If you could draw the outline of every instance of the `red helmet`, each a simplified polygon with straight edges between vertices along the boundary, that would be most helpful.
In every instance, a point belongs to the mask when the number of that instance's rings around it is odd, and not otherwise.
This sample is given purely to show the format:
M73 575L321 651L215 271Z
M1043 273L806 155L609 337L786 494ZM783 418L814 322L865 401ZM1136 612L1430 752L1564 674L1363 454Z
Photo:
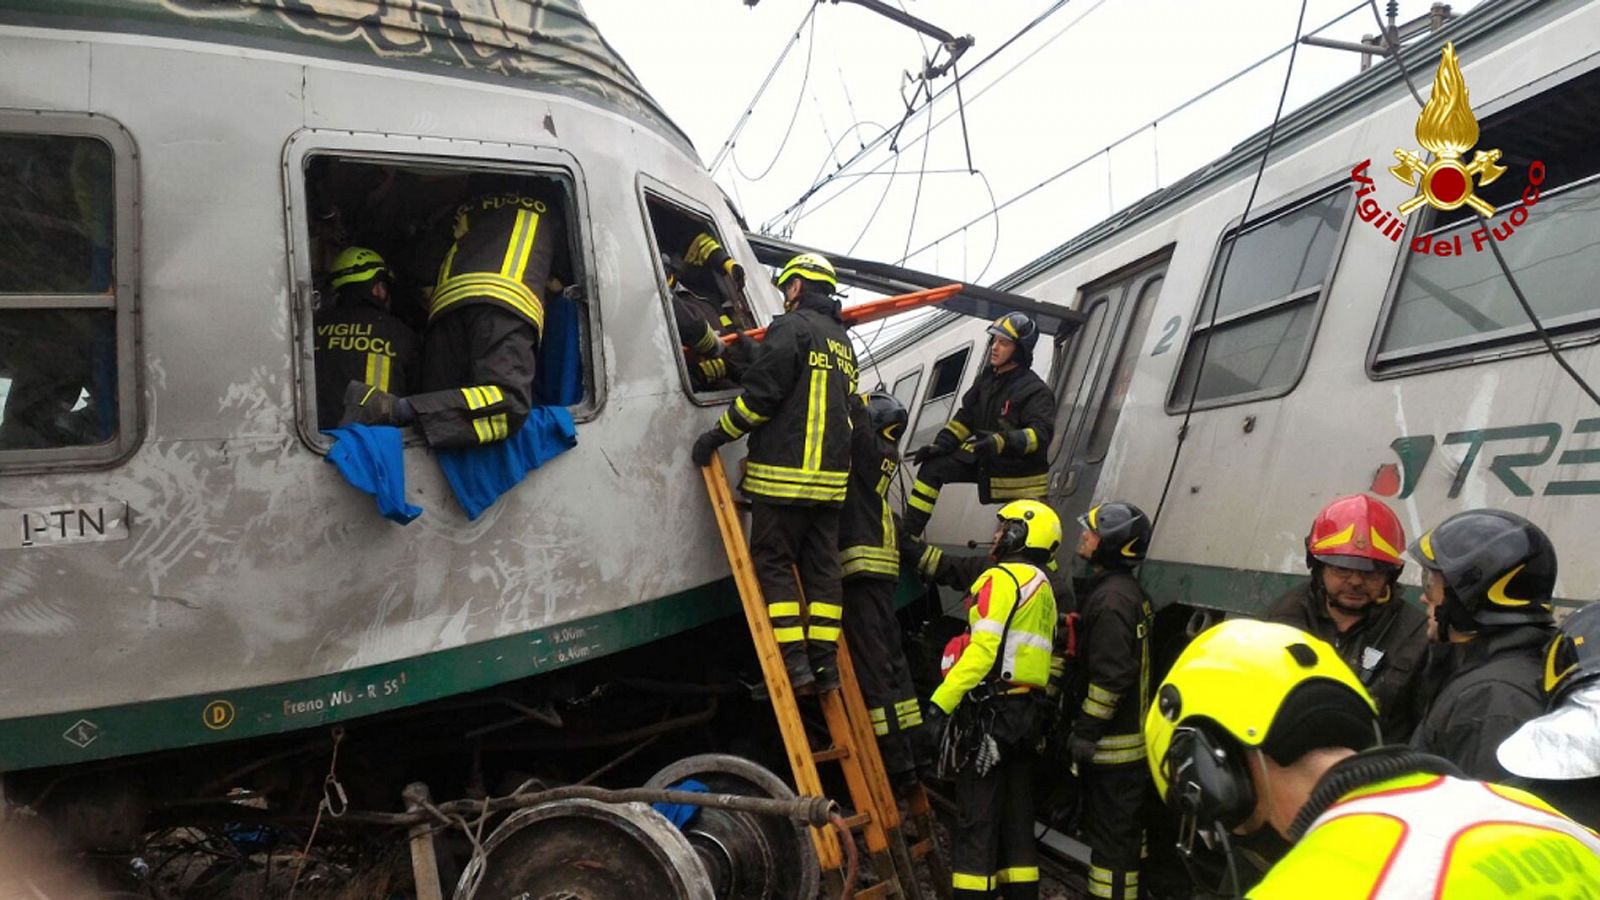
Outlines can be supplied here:
M1406 544L1403 528L1394 513L1383 502L1364 495L1353 495L1337 499L1326 506L1316 517L1306 543L1308 566L1318 563L1371 572L1380 566L1391 567L1397 571L1405 565L1400 553Z

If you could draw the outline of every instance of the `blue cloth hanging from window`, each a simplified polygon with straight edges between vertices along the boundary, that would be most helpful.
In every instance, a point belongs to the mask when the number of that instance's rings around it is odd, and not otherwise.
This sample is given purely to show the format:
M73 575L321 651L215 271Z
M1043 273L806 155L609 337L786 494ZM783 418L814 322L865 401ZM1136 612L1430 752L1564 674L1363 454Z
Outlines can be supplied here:
M577 444L576 428L570 413L561 406L532 407L526 421L516 434L506 440L472 448L437 451L438 462L453 492L469 519L475 519L504 493L519 484L527 473Z
M581 337L581 309L576 301L559 294L550 298L545 307L546 320L539 351L538 370L535 386L535 401L538 405L568 407L582 403L583 396Z
M403 437L400 428L354 424L324 431L335 439L326 457L352 486L374 496L380 512L384 517L403 525L408 524L424 512L423 508L408 503L405 498L405 475L402 451Z

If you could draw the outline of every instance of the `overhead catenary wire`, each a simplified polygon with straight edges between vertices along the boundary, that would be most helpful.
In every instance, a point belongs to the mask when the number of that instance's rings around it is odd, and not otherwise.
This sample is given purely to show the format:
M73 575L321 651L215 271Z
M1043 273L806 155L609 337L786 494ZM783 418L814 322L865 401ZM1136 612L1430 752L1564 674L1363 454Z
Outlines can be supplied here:
M814 16L809 16L809 22L806 56L802 71L800 86L793 104L789 121L771 159L759 175L752 176L745 172L739 161L737 151L737 140L729 147L728 156L733 162L735 170L740 176L753 183L766 179L781 158L794 129L809 80L817 30ZM812 11L817 7L814 3Z
M1521 288L1499 247L1499 240L1490 228L1489 246L1500 270L1527 319L1549 354L1570 378L1591 400L1600 406L1600 395L1567 360L1551 338L1532 305ZM1404 61L1397 43L1389 40L1388 32L1383 29L1383 23L1375 0L1367 1L1391 50L1391 54L1410 92L1420 107L1425 105ZM1492 226L1492 216L1484 218L1486 227Z
M747 105L717 153L708 169L713 174L719 169L731 151L744 127L748 124L755 107L767 89L789 53L799 41L805 29L814 17L821 0L815 0L812 4L768 72L755 94Z
M1158 502L1151 517L1152 545L1188 434L1190 422L1205 374L1205 365L1226 284L1226 276L1233 252L1251 224L1250 217L1270 156L1291 83L1309 0L1301 0L1293 41L1289 44L1289 57L1274 116L1267 132L1258 165L1237 227L1231 240L1226 241L1216 282L1218 286L1214 296L1204 338L1201 343L1182 422L1179 428ZM1197 327L1193 333L1197 338L1201 333Z

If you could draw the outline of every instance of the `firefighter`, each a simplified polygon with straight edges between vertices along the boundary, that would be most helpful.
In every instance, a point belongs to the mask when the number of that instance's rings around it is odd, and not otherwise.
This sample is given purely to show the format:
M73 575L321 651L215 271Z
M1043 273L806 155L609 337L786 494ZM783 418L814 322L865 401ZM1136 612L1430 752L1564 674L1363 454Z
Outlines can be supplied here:
M751 501L751 557L793 688L799 693L837 689L836 647L842 619L838 515L846 497L851 452L850 395L855 393L857 374L853 351L841 323L835 270L823 256L807 253L788 260L774 281L785 296L785 312L769 324L762 351L742 378L743 391L711 430L697 438L691 454L696 466L707 466L719 446L750 433L751 439L741 490Z
M1544 713L1545 699L1540 691L1545 648L1552 636L1552 595L1557 573L1557 554L1545 533L1523 517L1500 510L1480 509L1458 513L1425 534L1409 549L1412 556L1424 569L1424 590L1443 671L1441 685L1411 738L1411 747L1449 759L1470 776L1495 781L1509 777L1495 757L1500 743L1524 723Z
M1394 513L1384 503L1362 494L1338 498L1318 512L1304 545L1311 578L1280 596L1265 618L1302 629L1332 644L1378 703L1384 740L1396 743L1407 741L1416 724L1420 704L1428 699L1422 695L1428 619L1422 609L1405 602L1398 582L1403 567L1404 531Z
M955 769L958 820L952 835L952 882L955 900L977 900L997 895L1008 900L1039 897L1039 876L1033 830L1035 814L1033 771L1045 690L1050 679L1057 610L1046 567L1061 543L1060 520L1050 508L1034 500L1019 500L1001 507L988 567L969 588L967 602L969 629L956 657L931 697L928 725L933 734L942 735L941 770Z
M1430 897L1452 900L1520 895L1582 897L1600 883L1600 839L1524 790L1467 780L1449 761L1402 747L1377 747L1377 708L1357 678L1328 643L1290 626L1238 618L1206 630L1185 649L1158 690L1144 729L1149 761L1158 792L1181 821L1179 831L1190 854L1269 827L1293 845L1248 896L1257 900L1407 900ZM1217 892L1234 895L1237 884Z
M715 305L688 287L680 276L686 266L682 260L669 254L663 254L662 263L671 295L673 316L689 369L692 386L698 391L726 389L736 384L755 353L755 342L742 334L729 346L723 342L722 335L732 329L733 321Z
M731 280L735 291L743 292L746 282L745 269L731 257L716 238L706 232L699 232L690 241L682 256L684 269L680 274L701 294L722 294L715 281L717 274L725 275ZM726 301L719 306L713 323L720 334L730 333L737 327L731 302Z
M908 422L908 412L895 396L879 390L853 406L851 470L844 507L840 517L840 549L844 599L843 631L850 644L857 675L888 776L896 786L914 783L918 761L913 740L922 736L922 714L904 652L893 600L900 572L895 521L885 495L899 465L898 442Z
M914 451L912 459L919 467L911 495L907 499L903 526L908 535L919 538L932 514L942 486L951 482L977 483L981 503L1002 502L1022 498L1043 499L1048 489L1048 451L1056 415L1055 398L1046 384L1030 367L1039 332L1033 320L1021 313L1009 313L994 321L986 330L991 336L987 366L964 395L959 409L931 443Z
M1497 758L1506 771L1531 780L1530 790L1589 828L1600 829L1600 604L1592 603L1564 618L1547 649L1541 687L1548 699L1547 713L1524 724L1498 747Z
M416 421L430 447L464 448L502 441L519 431L532 405L537 349L544 324L544 306L540 293L546 291L557 249L566 236L559 203L553 193L524 187L484 194L456 209L453 242L445 257L429 303L428 323L424 333L420 393L405 398L353 381L346 390L344 423L403 425Z
M1089 564L1090 574L1081 591L1077 660L1085 693L1072 722L1068 749L1082 781L1082 826L1084 842L1091 848L1089 883L1091 896L1131 900L1139 895L1139 870L1143 840L1141 810L1148 786L1141 727L1150 694L1150 636L1154 619L1152 604L1133 572L1146 555L1151 535L1150 519L1136 506L1119 502L1099 504L1077 519L1082 528L1076 554Z
M365 247L347 247L334 259L328 280L338 302L325 309L319 309L315 317L315 360L319 429L335 428L343 412L343 393L350 382L357 382L400 396L408 394L419 373L420 349L417 334L390 311L393 275L380 254Z

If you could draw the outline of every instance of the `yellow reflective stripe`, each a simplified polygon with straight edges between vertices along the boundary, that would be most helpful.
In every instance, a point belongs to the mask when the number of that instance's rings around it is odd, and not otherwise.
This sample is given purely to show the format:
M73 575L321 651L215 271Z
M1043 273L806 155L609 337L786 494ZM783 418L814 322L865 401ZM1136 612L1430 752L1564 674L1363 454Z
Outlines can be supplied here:
M380 353L367 353L365 383L383 391L389 391L391 364L390 357Z
M1025 436L1024 455L1031 454L1035 452L1039 447L1039 443L1037 431L1033 428L1028 428L1023 431Z
M695 351L703 356L711 353L716 349L719 340L714 332L709 325L706 325L700 336L694 346Z
M476 419L472 421L477 440L480 444L493 442L494 438L493 428L487 420L483 419Z
M702 232L693 239L685 256L685 262L691 265L703 265L713 253L722 248L719 242L706 233Z
M1034 487L1045 488L1048 483L1048 473L1036 475L1012 477L993 477L988 480L992 488L1013 488Z
M507 414L501 413L489 416L485 421L489 424L491 436L490 440L505 440L509 435L509 430Z
M820 484L843 487L848 483L848 471L840 471L786 467L752 462L747 465L746 472L757 477L775 480L786 480L804 484Z
M907 498L907 504L913 508L923 512L931 514L934 508L933 503L923 499L915 494Z
M734 425L728 415L724 414L717 423L719 428L728 436L732 439L737 439L743 436L744 432Z
M918 563L919 572L927 579L933 578L937 573L937 569L942 559L942 549L930 546L925 549Z
M769 616L775 617L784 616L800 616L800 604L796 601L769 603L768 608Z
M502 389L494 385L485 385L481 387L486 400L486 405L494 405L503 401L504 397Z
M1140 761L1146 759L1146 752L1143 746L1121 750L1109 751L1096 751L1092 757L1092 762L1100 764L1122 764Z
M880 737L888 735L890 731L887 721L880 718L874 718L872 725L875 736Z
M842 487L812 486L798 485L755 478L747 476L741 485L745 493L783 499L814 500L824 502L843 502L846 490Z
M843 613L842 606L837 604L822 602L813 602L809 604L808 611L811 616L816 617L825 617L837 620L841 618Z
M885 708L881 707L874 707L869 710L869 715L874 722L887 721L887 712Z
M742 416L754 426L760 425L770 420L771 416L766 416L755 413L747 404L743 396L739 396L734 403L734 409Z
M1120 694L1109 691L1095 684L1091 683L1088 687L1088 696L1102 702L1109 704L1116 704L1120 699Z
M1005 445L1004 435L997 433L993 435L995 441L996 453L1003 453Z
M964 441L972 435L972 431L966 426L957 420L953 419L945 424L944 429L950 431L955 438L959 441Z
M485 405L481 395L476 387L464 387L460 389L469 410L477 410Z
M960 872L952 872L952 888L966 890L992 890L995 886L995 878L991 875L979 875Z
M827 370L817 369L811 372L808 400L808 412L802 460L803 468L820 471L822 464L823 446L825 434L827 407Z
M774 636L777 643L793 643L805 641L804 629L800 627L784 627L773 629Z
M1039 882L1040 878L1040 872L1038 867L1032 866L1012 867L1000 869L996 874L996 880L999 885Z
M709 380L718 380L726 377L727 369L725 361L719 358L701 360L699 367L703 375Z
M1137 733L1105 736L1096 742L1096 747L1103 750L1124 749L1143 746L1143 734Z
M844 549L841 553L841 559L847 561L855 560L868 561L882 561L897 564L899 559L896 551L892 549L867 545L856 545Z
M440 282L430 304L429 315L430 322L458 302L478 297L500 301L528 319L542 332L544 325L544 307L536 294L522 282L492 273L473 272L451 277Z
M1114 710L1112 707L1090 698L1086 698L1082 705L1082 711L1091 716L1104 720L1109 720L1114 714Z
M512 230L502 262L500 274L516 280L521 281L525 272L539 224L539 215L529 210L523 209L517 211Z
M808 635L811 640L827 642L836 642L840 636L841 629L836 626L822 626L812 625L809 629Z

